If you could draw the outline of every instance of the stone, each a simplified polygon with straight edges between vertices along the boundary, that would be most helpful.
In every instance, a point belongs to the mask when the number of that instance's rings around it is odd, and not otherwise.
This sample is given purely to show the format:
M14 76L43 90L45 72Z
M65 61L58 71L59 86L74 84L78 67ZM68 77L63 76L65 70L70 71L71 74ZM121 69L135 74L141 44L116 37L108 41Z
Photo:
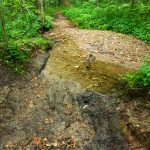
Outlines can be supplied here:
M64 110L64 114L67 115L71 115L73 112L73 110L67 108Z

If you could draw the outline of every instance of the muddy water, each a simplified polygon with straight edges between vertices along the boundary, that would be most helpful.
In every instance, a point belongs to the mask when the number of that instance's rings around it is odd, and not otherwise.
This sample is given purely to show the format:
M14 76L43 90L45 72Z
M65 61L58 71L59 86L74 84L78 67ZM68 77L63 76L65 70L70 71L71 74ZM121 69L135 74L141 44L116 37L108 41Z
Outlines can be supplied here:
M60 78L73 80L79 83L85 89L95 91L95 92L106 93L112 90L113 87L119 82L121 75L127 71L127 69L121 66L108 63L102 62L96 59L95 60L91 62L91 66L90 71L86 69L87 60L86 59L88 55L89 54L84 51L80 50L75 44L73 41L69 40L67 40L64 45L64 43L59 44L59 46L55 46L52 52L49 60L44 71L44 73L49 75L54 73L58 75Z
M125 142L119 131L119 123L118 114L116 108L117 97L108 94L116 85L119 81L120 75L127 71L125 68L115 65L102 62L96 60L91 63L91 67L90 71L86 69L86 59L87 54L79 49L72 40L68 40L64 42L66 43L61 43L55 46L52 52L44 70L43 69L42 75L47 81L51 82L52 86L48 91L48 97L50 97L52 103L57 107L61 105L61 103L66 103L77 112L77 116L79 116L83 119L82 122L85 126L80 131L77 126L72 125L70 126L74 126L74 131L71 130L72 134L76 140L80 143L80 147L72 149L98 150L123 150L128 149ZM78 136L76 130L79 130ZM52 82L55 81L55 84Z

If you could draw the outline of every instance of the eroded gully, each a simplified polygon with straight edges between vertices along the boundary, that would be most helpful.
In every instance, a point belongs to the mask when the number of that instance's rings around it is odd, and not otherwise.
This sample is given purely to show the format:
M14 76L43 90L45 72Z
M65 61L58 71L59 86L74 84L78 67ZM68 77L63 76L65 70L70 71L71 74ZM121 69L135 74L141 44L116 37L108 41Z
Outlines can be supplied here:
M6 118L3 120L3 124L1 125L0 148L3 149L28 149L74 150L84 149L87 150L123 150L128 149L125 141L120 132L119 121L117 109L117 105L118 99L116 95L115 88L118 84L120 75L126 71L126 69L117 65L112 64L99 61L100 60L94 60L91 64L90 70L87 70L86 65L87 61L86 58L89 54L78 47L62 30L63 26L58 25L63 18L58 18L55 22L55 26L53 30L44 35L48 38L53 38L56 44L54 46L45 67L38 78L37 76L27 84L8 87L10 90L7 96L7 104L4 105Z

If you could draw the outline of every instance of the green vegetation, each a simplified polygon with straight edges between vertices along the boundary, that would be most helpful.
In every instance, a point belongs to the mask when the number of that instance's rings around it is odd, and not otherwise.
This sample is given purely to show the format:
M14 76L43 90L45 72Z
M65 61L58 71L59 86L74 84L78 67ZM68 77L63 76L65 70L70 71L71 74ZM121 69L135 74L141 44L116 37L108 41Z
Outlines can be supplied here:
M46 50L52 46L52 43L49 41L41 37L37 37L33 38L29 38L18 40L8 40L10 41L6 44L1 45L0 52L0 56L2 63L8 66L16 72L20 74L23 74L24 72L24 64L30 60L32 52L35 50L40 49Z
M46 13L49 8L50 3L48 3L48 0L44 2L46 7L43 7L44 4L40 2L42 1L36 0L38 1L30 0L32 1L26 0L27 1L15 0L12 1L8 0L2 0L0 3L0 62L1 62L9 67L16 72L22 74L24 71L24 65L30 58L33 51L33 50L42 49L47 49L48 45L49 45L49 41L43 38L42 39L41 33L43 33L48 30L52 28L52 17L47 13Z
M124 81L128 83L127 84L131 87L140 87L144 88L143 87L145 88L150 87L150 59L148 56L148 59L142 64L138 70L131 73L125 75L123 78Z
M111 3L107 3L107 1L101 2L100 4L94 3L94 1L90 2L86 2L78 4L77 4L73 7L67 8L63 10L63 14L69 18L74 23L81 28L90 29L94 29L111 30L116 32L120 32L125 34L129 34L137 37L143 40L150 41L150 7L148 4L146 5L142 3L133 5L130 3Z

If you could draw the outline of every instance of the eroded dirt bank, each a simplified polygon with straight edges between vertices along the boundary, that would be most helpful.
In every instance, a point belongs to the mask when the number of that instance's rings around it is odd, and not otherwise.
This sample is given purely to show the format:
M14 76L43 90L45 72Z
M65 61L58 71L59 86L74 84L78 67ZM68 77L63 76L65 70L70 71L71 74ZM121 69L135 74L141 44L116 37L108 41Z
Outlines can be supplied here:
M97 59L92 62L89 70L86 69L86 58L88 54L87 52L80 49L77 44L64 33L62 34L64 30L63 23L61 27L61 22L66 22L62 16L55 21L55 26L53 31L48 32L45 36L49 38L54 38L56 43L51 53L44 69L39 76L34 74L21 78L11 77L11 74L4 77L5 71L1 73L1 85L0 116L0 149L5 150L21 149L42 150L78 150L82 149L89 150L124 150L129 149L124 139L120 134L117 103L119 102L116 94L114 91L120 77L120 74L125 73L127 69L120 66L102 62ZM109 92L109 95L105 94Z

